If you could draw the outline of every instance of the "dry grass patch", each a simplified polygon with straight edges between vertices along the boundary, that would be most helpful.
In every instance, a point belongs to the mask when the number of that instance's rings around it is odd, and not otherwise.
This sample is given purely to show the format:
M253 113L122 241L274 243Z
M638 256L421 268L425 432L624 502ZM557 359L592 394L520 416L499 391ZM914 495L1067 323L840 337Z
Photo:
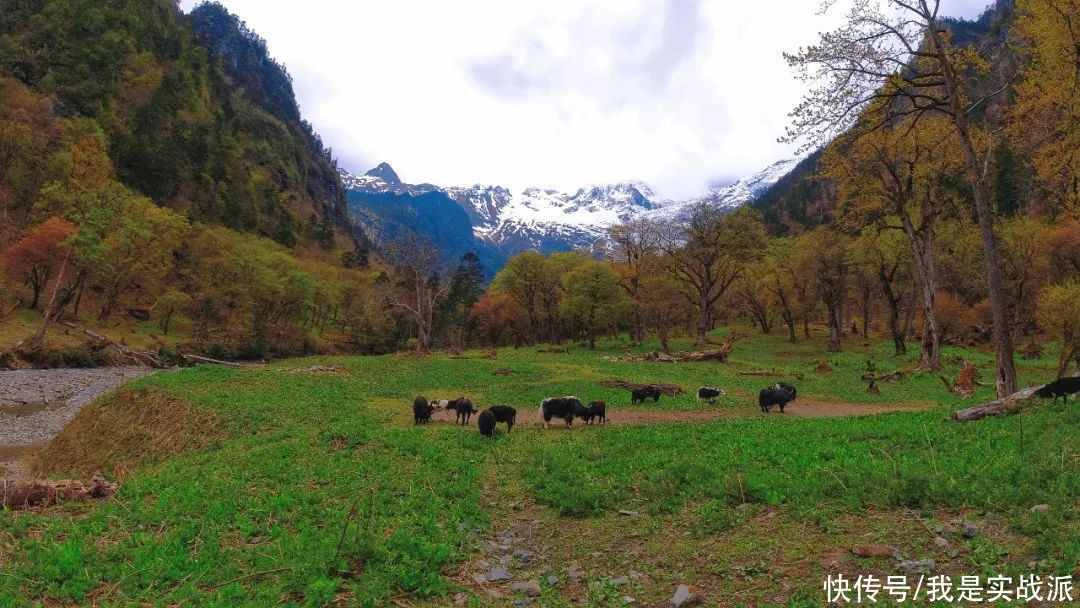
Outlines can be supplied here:
M97 471L107 472L114 478L124 478L138 467L157 463L178 454L203 447L215 440L223 438L219 417L215 413L192 406L186 402L149 389L123 389L83 408L72 422L43 450L31 459L31 468L37 475L86 477Z

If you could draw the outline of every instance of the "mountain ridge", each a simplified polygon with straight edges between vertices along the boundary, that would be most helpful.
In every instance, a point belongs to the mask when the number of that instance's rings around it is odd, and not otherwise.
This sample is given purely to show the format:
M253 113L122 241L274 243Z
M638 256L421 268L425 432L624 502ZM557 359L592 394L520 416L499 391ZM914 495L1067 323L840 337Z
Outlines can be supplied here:
M546 252L579 249L596 250L605 247L607 227L637 217L676 218L695 205L708 204L730 209L753 202L799 163L799 159L785 159L771 164L764 170L723 186L713 188L701 196L684 200L661 199L646 183L639 181L586 185L568 193L554 188L530 187L516 191L501 185L482 184L440 187L429 183L409 184L401 182L393 168L384 162L360 176L341 169L342 180L348 192L350 211L357 222L373 231L379 221L402 222L402 216L387 217L386 194L399 195L399 202L411 208L410 213L432 212L432 207L418 208L415 199L427 194L440 193L459 207L470 221L473 241L488 246L505 257L527 250ZM457 224L457 218L446 219Z

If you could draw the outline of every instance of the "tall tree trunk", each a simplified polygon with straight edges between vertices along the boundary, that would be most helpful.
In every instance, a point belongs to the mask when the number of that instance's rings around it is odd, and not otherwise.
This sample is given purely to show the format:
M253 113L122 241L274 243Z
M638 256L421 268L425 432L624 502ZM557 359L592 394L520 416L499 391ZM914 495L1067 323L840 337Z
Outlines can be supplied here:
M917 278L922 292L922 299L924 320L919 367L931 371L941 370L940 349L940 333L935 306L936 290L936 271L933 255L934 250L933 227L924 216L924 226L917 232L908 213L903 212L900 217L911 249Z
M993 322L993 336L996 354L996 385L998 398L1004 398L1017 392L1017 381L1014 361L1013 344L1000 278L997 242L985 179L985 168L981 168L973 143L967 122L968 109L964 107L964 97L959 77L954 70L949 56L947 44L937 23L931 20L930 36L942 68L943 78L949 97L952 120L956 128L964 161L966 179L972 190L986 266L987 287ZM921 0L925 13L931 14L925 0Z

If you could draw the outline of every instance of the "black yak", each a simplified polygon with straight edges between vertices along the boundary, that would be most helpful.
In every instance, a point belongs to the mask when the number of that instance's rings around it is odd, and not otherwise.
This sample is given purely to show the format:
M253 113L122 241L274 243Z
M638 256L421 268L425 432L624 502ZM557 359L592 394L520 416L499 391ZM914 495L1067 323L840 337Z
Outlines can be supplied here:
M448 410L456 411L455 423L459 423L467 425L471 419L471 415L477 412L470 400L463 396L450 401L448 405Z
M795 387L790 384L782 382L761 390L759 394L759 405L763 413L768 413L773 405L780 405L780 413L783 413L787 404L795 399L797 394Z
M433 410L427 399L422 396L420 396L415 399L413 404L414 422L416 424L420 424L430 422Z
M599 400L590 403L587 408L587 415L585 419L587 424L592 424L594 419L598 419L598 423L606 423L606 405L605 401Z
M661 393L660 389L654 385L631 390L631 404L637 404L639 403L644 404L645 400L650 397L656 402L659 400Z
M1068 396L1075 393L1080 392L1080 377L1063 377L1047 384L1036 391L1035 395L1042 398L1052 398L1055 403L1058 397L1062 397L1065 403L1068 403Z
M566 422L567 428L571 426L575 416L586 418L588 415L588 410L581 402L579 398L574 396L568 396L564 397L549 398L542 401L538 410L538 414L544 424L545 429L553 418L558 418L562 419Z
M488 437L493 438L496 425L496 417L490 408L481 412L478 417L478 425L481 434Z
M497 422L507 423L508 433L516 422L516 409L512 407L503 405L495 405L486 410L491 412Z

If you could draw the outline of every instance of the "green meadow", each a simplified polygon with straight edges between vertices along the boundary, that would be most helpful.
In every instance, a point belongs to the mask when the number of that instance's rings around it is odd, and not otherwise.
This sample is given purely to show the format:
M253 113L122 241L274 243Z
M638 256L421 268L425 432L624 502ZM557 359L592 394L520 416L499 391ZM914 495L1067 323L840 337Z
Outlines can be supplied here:
M90 405L35 464L50 477L84 477L99 469L122 484L113 500L0 514L0 606L506 606L525 601L526 592L482 575L502 563L519 582L540 582L536 606L666 605L678 584L687 584L711 606L821 606L822 578L831 569L897 574L892 557L859 557L850 548L866 544L891 546L906 559L934 559L936 571L964 574L1071 574L1080 559L1080 409L1073 403L1033 402L1022 415L963 424L948 420L950 411L992 399L992 386L980 385L970 401L947 393L938 376L914 370L916 357L895 358L886 342L850 340L844 353L823 355L823 337L791 344L776 336L739 338L728 364L624 361L625 343L607 340L594 352L573 344L566 353L526 348L447 355L299 359L241 368L210 366L156 373ZM501 403L518 408L518 425L489 439L438 414L432 424L414 427L410 404L417 394L437 399L468 395L479 408ZM534 422L540 399L569 394L608 402L610 424L544 430ZM602 387L601 380L677 383L686 393L631 408L628 391ZM781 379L797 384L799 396L786 415L760 413L756 391ZM800 417L800 399L854 413L896 406L906 411L863 416ZM954 377L964 359L978 365L990 385L990 355L947 348L945 375ZM1054 352L1020 364L1021 385L1045 381L1053 374ZM869 395L861 379L870 361L877 371L904 370L902 380L880 384L882 395ZM727 391L715 405L697 403L693 393L704 384ZM511 550L522 555L499 562L499 553Z

